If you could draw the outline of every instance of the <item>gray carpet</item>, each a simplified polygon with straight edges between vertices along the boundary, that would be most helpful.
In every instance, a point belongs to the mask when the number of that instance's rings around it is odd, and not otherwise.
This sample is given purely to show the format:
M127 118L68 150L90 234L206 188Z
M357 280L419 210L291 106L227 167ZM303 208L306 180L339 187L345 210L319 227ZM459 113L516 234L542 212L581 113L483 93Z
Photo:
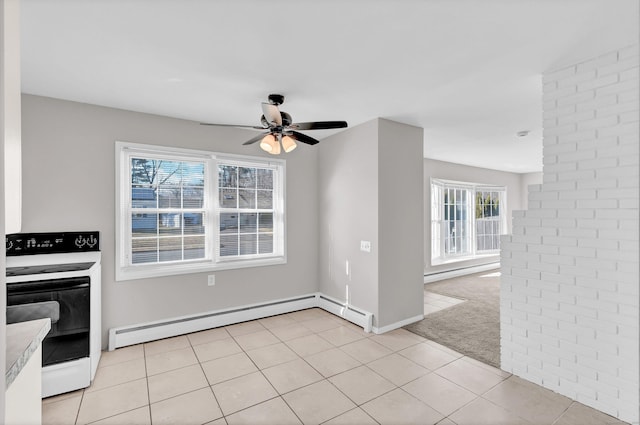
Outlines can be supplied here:
M500 276L486 276L496 274L496 270L436 282L424 285L426 290L443 295L466 299L467 301L437 312L429 314L421 321L405 326L405 329L446 346L475 359L496 367L500 367L500 345L499 300Z

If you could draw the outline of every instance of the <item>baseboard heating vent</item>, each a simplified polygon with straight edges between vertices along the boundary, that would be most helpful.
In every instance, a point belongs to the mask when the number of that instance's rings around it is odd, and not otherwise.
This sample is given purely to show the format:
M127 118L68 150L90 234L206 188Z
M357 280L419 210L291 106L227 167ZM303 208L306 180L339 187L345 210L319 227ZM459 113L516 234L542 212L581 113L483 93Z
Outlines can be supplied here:
M326 311L341 317L349 321L362 327L365 332L371 332L372 328L373 317L372 313L362 311L350 305L322 294L318 294L318 306Z
M361 327L367 332L372 332L373 315L340 301L319 293L315 293L297 297L238 307L230 309L214 311L153 322L109 329L109 351L122 347L190 333L228 325L316 307L343 318Z
M437 272L425 275L424 274L423 284L432 283L438 281L467 275L496 269L500 268L500 264L501 263L497 262L487 264L472 266L446 271L441 272Z
M231 309L221 310L194 315L178 317L173 319L146 323L130 326L109 329L109 351L122 347L185 334L271 316L310 308L317 307L317 294L310 294L304 296L239 307Z

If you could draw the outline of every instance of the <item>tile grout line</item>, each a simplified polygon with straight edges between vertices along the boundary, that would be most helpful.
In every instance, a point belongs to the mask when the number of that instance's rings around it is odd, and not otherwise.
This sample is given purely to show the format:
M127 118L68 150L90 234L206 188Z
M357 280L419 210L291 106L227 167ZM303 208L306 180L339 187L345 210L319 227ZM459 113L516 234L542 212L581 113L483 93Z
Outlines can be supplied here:
M150 425L153 425L153 420L151 406L151 401L149 383L149 377L147 365L146 348L143 343L142 345L142 349L144 362L145 374L145 378L147 390L148 403L147 405L149 417L149 421Z
M269 401L279 398L286 404L289 409L296 417L302 423L304 422L299 418L297 414L286 401L278 391L273 385L266 375L264 375L263 370L256 364L254 360L236 340L233 336L234 340L238 345L247 358L252 362L258 371L276 393L276 396L262 401L258 403L251 405L232 413L229 415L224 415L223 411L223 416L226 422L226 417L240 412L256 406ZM265 326L265 329L279 341L283 343L281 340L268 329ZM227 382L237 378L232 378L224 382ZM276 344L269 344L264 347ZM241 376L246 376L250 374L249 373ZM211 388L213 392L213 388L211 387ZM214 394L215 397L215 391Z
M208 385L209 390L210 390L219 409L222 416L220 417L227 423L224 413L217 397L210 382L199 358L195 350L194 346L192 342L187 335L187 339L189 342L190 346L193 351L199 366L203 374ZM193 390L197 391L203 388ZM217 418L212 420L217 420L221 418L218 418ZM153 425L153 423L150 424Z

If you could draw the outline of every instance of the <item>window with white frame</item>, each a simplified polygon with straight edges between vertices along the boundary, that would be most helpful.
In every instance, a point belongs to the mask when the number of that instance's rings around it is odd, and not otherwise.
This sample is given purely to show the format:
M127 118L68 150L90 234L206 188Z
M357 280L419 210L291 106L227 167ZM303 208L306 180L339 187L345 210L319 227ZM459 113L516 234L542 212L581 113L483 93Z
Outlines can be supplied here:
M498 253L500 246L500 235L506 232L506 187L494 186L437 179L431 179L431 256L433 265L444 262L469 259L478 256Z
M215 270L286 263L285 248L284 199L285 161L192 150L116 142L117 207L116 280L123 280Z

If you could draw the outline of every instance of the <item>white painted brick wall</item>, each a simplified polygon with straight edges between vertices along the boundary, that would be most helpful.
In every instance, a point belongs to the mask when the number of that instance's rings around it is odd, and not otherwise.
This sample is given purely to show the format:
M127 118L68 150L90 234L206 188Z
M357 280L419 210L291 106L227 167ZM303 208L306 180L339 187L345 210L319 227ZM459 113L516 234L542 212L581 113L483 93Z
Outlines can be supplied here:
M543 184L530 187L529 210L514 212L512 235L504 236L502 241L501 326L501 365L503 369L628 422L640 423L640 287L639 216L640 169L639 46L631 46L572 66L546 73L543 77Z

